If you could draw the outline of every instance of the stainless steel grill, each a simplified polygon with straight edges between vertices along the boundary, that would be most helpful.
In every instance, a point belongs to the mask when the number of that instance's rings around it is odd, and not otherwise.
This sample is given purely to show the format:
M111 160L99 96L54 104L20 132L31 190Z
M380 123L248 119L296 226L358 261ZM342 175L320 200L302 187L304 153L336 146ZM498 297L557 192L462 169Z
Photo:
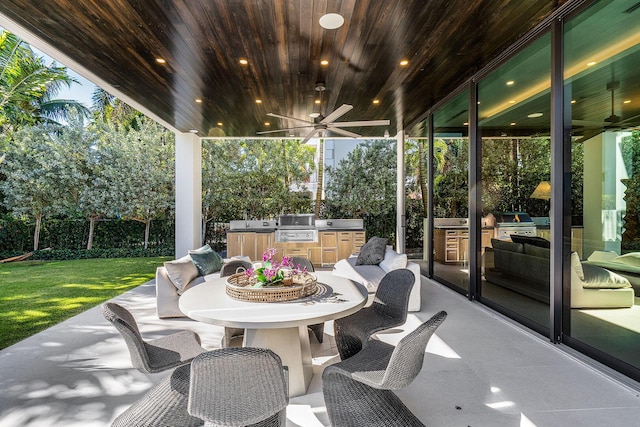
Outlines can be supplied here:
M317 230L313 229L278 229L275 233L275 241L279 243L288 242L318 242L318 234Z
M281 215L278 220L278 228L275 234L275 241L279 243L286 242L318 242L318 233L315 227L315 216L312 214L292 214L290 215Z
M527 213L523 212L507 212L496 215L497 222L496 227L496 238L504 240L509 239L511 235L536 236L536 226Z

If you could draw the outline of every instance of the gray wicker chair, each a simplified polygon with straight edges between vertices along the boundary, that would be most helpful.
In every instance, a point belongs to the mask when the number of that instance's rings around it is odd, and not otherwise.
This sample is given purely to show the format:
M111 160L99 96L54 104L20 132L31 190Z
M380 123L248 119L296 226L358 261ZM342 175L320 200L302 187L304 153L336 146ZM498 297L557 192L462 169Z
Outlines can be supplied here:
M225 277L230 276L239 272L242 272L252 268L252 263L247 261L239 260L233 260L229 262L224 264L220 272L220 277ZM222 342L222 347L225 348L230 347L231 341L235 338L244 336L244 328L225 327L225 330Z
M248 261L240 260L232 260L223 264L220 273L220 277L226 277L239 272L243 272L251 268L252 268L252 263Z
M448 313L441 311L403 338L395 347L378 340L372 339L367 342L362 350L348 359L327 367L323 373L323 391L325 402L331 425L335 427L385 427L389 426L404 427L415 427L424 426L391 390L398 390L410 384L422 369L427 343L440 324L445 320Z
M154 386L141 398L114 420L111 427L156 427L177 426L184 427L201 426L205 423L200 419L189 414L187 410L189 394L190 374L190 365L185 365L175 369L172 374Z
M348 359L362 349L363 344L368 340L371 335L379 331L404 324L407 316L409 296L415 280L414 274L409 269L398 269L391 271L384 276L379 285L372 305L346 317L334 320L334 328L336 344L342 360Z
M188 406L189 414L205 420L205 426L258 426L273 427L286 425L286 409L289 400L287 378L279 356L267 349L243 348L223 349L203 354L194 359L191 365L191 379Z
M313 265L310 260L304 257L296 256L292 256L291 260L294 267L300 269L306 268L310 272L314 272L315 270ZM317 324L309 325L308 328L313 332L316 337L318 342L321 343L323 342L324 332L324 322Z
M200 338L195 332L186 330L153 340L144 341L140 333L134 317L127 309L116 303L108 302L101 305L101 309L105 318L113 324L123 337L129 350L133 367L144 373L156 373L188 363L199 354L206 351L200 344Z

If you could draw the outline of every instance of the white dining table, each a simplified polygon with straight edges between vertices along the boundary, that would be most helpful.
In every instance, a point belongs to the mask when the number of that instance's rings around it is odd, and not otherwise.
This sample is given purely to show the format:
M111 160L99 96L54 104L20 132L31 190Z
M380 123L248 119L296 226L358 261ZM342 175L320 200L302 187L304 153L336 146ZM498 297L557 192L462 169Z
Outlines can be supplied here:
M348 279L336 276L327 271L314 273L317 277L320 292L315 295L298 300L283 302L250 302L234 299L226 294L226 278L219 278L207 281L186 291L179 299L179 308L186 316L197 321L228 327L245 328L243 343L245 347L268 348L278 354L289 371L289 395L293 397L305 394L313 374L308 326L347 316L361 309L367 301L367 291L365 287Z

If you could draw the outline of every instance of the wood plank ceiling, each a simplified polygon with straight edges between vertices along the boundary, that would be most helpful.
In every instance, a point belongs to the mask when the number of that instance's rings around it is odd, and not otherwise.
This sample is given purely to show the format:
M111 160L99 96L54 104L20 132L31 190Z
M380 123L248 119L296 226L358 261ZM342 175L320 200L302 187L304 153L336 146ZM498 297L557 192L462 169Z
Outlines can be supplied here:
M175 0L3 0L0 4L0 13L57 49L180 131L199 130L199 135L254 136L259 131L299 125L294 122L267 117L268 112L309 120L309 114L319 109L325 116L343 103L354 105L354 109L338 120L391 119L389 130L393 135L397 128L414 123L431 106L453 90L545 18L564 1L554 0L519 1L507 0ZM320 16L330 12L340 13L346 21L340 29L324 30L318 23ZM350 128L363 135L380 136L386 128ZM321 81L326 87L320 108L313 102L319 95L314 89ZM398 65L402 59L410 60L407 66ZM163 58L167 63L158 64L155 58ZM248 59L248 65L240 65L240 59ZM327 66L321 65L320 60L330 61Z

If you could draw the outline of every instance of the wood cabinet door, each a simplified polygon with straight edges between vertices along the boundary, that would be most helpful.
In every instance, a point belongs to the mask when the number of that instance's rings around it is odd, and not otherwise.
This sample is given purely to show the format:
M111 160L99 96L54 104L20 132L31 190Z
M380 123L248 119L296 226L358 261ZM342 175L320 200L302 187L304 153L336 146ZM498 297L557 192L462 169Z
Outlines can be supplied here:
M256 250L256 232L247 232L245 233L239 233L242 234L242 255L247 256L253 261L257 259Z
M365 232L353 232L352 235L352 245L353 243L352 252L353 254L357 254L359 253L361 248L365 243L366 242L365 237Z
M322 251L321 247L313 247L308 250L308 257L311 263L315 266L321 266L322 262Z
M242 255L242 233L227 233L227 257L238 256Z
M253 261L261 261L263 253L268 249L273 247L274 233L255 233L255 253L256 259L252 258Z
M342 259L347 258L351 255L353 251L353 247L352 232L338 232L337 239L337 255L338 259Z
M337 236L336 232L321 232L320 235L321 247L324 248L337 248Z
M334 265L337 261L337 249L335 248L324 248L323 246L322 251L322 265L325 266L330 266Z

